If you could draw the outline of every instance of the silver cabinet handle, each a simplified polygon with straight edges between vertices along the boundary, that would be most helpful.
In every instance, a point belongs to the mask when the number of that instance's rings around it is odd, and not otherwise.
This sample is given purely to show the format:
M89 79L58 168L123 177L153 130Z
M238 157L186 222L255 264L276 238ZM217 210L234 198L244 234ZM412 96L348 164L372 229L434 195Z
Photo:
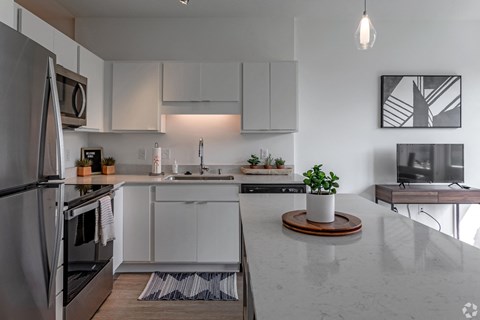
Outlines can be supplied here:
M183 203L188 204L193 204L197 202L193 201L186 201Z
M202 205L204 204L207 204L207 201L200 201L196 203Z
M57 88L55 67L53 59L50 56L48 59L48 75L50 82L50 86L52 98L56 132L57 134L57 149L58 163L57 167L59 179L64 179L65 175L64 152L64 145L62 125L59 100Z

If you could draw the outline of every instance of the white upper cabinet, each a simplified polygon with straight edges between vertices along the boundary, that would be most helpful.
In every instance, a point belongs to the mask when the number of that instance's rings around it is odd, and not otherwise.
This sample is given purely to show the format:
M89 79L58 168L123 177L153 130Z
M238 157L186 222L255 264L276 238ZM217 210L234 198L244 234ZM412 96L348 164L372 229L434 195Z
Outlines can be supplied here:
M15 13L14 5L14 1L12 0L0 0L0 22L1 22L11 27L16 29L16 27L14 24L15 19L14 18L14 11Z
M78 68L78 58L78 44L73 40L61 32L53 28L54 32L53 52L57 55L57 63L65 68L75 72L77 72Z
M160 114L160 76L161 64L157 62L115 62L113 66L112 110L112 130L127 131L150 131L165 132L164 116Z
M18 31L30 38L52 52L54 52L54 37L55 29L47 23L33 14L27 10L19 6L18 17Z
M216 62L206 63L184 62L165 62L163 76L163 101L180 102L214 102L239 101L240 93L240 63L234 62Z
M201 89L200 85L201 69L200 63L167 62L163 64L163 101L201 101Z
M87 78L87 125L79 129L81 130L98 131L104 131L104 60L103 60L85 48L80 46L79 49L79 59L78 72Z
M243 130L265 130L266 128L270 129L270 71L269 62L263 63L243 63L243 109L242 114Z
M286 130L297 131L297 64L294 62L272 62L270 65L270 112L271 118L270 129L275 130Z
M242 123L242 129L243 133L254 132L276 133L281 132L294 132L298 130L297 101L297 66L296 62L290 61L285 62L243 63L243 100Z

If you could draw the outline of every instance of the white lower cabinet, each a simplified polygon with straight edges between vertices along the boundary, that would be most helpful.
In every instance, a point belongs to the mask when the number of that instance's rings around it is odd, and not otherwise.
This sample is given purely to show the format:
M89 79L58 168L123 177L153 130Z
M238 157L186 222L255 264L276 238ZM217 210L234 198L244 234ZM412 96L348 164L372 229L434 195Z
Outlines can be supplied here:
M185 201L187 202L156 202L154 206L154 250L155 254L154 261L164 263L181 263L185 262L215 264L228 264L239 263L240 257L240 246L239 241L240 237L239 206L238 202Z
M124 225L123 216L123 205L124 201L123 192L123 187L115 190L114 204L114 226L115 236L113 252L113 274L116 270L124 260L123 248L123 229Z
M56 299L55 320L63 320L63 291L57 294Z
M157 202L154 206L155 210L154 219L154 248L155 256L154 260L157 262L196 262L196 256L197 226L196 220L195 207L195 202Z
M124 212L123 221L124 225L123 242L124 246L123 251L123 258L125 262L150 262L151 259L150 254L150 186L127 186L123 188L124 190Z
M197 207L197 261L203 263L238 263L240 259L240 255L239 251L240 245L240 239L239 202L198 202Z

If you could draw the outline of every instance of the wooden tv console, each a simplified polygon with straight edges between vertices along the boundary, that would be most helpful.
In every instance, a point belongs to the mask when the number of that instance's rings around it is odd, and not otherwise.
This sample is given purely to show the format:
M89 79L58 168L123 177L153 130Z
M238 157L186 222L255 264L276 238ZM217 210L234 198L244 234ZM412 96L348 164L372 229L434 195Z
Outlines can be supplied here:
M455 208L454 212L453 223L454 234L455 238L459 239L459 204L480 204L480 189L475 188L463 189L458 186L436 185L406 185L405 187L394 184L377 184L375 187L375 201L377 204L379 200L390 204L393 211L396 211L395 204L453 204Z

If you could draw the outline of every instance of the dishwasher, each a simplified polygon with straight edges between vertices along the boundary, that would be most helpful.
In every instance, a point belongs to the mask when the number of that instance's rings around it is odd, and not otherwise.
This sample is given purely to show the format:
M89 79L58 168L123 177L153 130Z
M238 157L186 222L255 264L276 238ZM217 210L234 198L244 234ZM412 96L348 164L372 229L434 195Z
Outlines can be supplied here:
M306 193L306 185L302 183L296 183L292 184L241 184L241 193Z

